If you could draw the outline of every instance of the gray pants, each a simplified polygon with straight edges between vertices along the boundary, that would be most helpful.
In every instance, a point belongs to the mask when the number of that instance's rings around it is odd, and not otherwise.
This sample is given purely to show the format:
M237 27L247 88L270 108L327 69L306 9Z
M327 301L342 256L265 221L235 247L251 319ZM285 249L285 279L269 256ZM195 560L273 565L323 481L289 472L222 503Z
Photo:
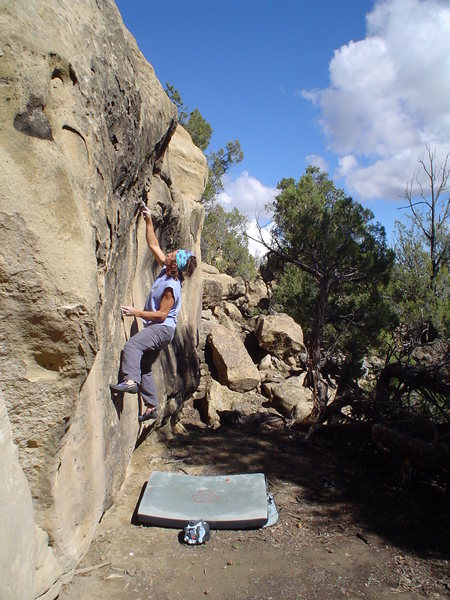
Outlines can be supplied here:
M139 332L128 340L124 346L122 358L122 372L124 380L130 379L138 384L141 396L145 404L149 406L158 406L158 401L156 388L152 372L152 365L161 349L169 344L174 337L175 329L164 324L154 323L144 328Z

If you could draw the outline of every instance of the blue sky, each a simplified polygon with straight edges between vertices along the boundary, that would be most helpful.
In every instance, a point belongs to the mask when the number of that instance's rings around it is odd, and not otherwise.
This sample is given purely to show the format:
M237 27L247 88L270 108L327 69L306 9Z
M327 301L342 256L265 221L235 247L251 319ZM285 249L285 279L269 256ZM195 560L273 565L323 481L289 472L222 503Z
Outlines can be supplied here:
M226 179L221 201L228 209L235 206L251 219L261 212L265 203L273 198L277 182L284 177L300 178L309 163L318 165L329 173L336 185L374 212L375 218L385 225L390 240L395 219L403 218L401 195L417 169L427 143L443 157L450 147L450 7L449 0L226 0L117 0L123 20L164 87L168 81L178 89L188 109L198 108L214 129L210 149L216 150L230 140L239 139L245 159L232 170Z

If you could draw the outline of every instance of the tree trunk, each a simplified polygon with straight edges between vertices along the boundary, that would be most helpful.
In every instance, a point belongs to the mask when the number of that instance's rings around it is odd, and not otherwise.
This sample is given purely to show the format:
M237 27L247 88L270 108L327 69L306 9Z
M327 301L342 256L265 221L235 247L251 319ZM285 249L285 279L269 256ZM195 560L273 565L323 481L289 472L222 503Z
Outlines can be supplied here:
M321 376L321 352L323 337L323 331L325 322L330 286L330 279L325 277L320 280L319 292L319 296L316 313L312 329L309 350L309 362L307 374L305 382L313 391L313 404L312 416L315 422L320 422L328 401L328 386Z

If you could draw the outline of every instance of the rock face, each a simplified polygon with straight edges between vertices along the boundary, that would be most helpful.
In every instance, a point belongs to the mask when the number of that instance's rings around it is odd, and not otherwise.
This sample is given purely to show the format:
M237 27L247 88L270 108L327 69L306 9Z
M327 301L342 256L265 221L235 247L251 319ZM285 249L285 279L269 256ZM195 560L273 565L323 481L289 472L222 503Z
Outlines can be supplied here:
M1 339L0 384L7 410L0 413L2 433L11 430L13 442L17 445L20 467L12 450L2 454L14 479L13 487L2 491L2 518L13 524L16 513L23 515L23 547L12 546L20 556L20 565L10 556L9 565L15 572L1 578L0 587L14 578L16 589L33 590L28 597L54 598L90 543L97 522L119 489L138 434L136 397L112 400L107 384L118 379L120 351L133 323L120 317L120 303L142 304L157 270L146 247L143 222L137 215L137 199L144 199L155 214L155 228L164 250L183 246L199 253L203 211L199 202L207 177L206 159L176 122L176 111L125 27L113 0L0 1L2 16L0 146L2 166L0 173L0 295ZM155 364L156 382L163 402L174 409L197 387L196 351L201 311L201 269L183 287L184 302L176 338ZM15 502L17 485L20 489L20 506Z
M28 542L34 538L34 522L31 493L23 471L19 463L17 447L14 445L2 393L0 391L0 475L2 483L0 490L0 529L2 533L0 537L0 598L17 598L17 600L27 600L33 596L33 570L31 566L34 562L34 547ZM9 506L13 502L13 511Z

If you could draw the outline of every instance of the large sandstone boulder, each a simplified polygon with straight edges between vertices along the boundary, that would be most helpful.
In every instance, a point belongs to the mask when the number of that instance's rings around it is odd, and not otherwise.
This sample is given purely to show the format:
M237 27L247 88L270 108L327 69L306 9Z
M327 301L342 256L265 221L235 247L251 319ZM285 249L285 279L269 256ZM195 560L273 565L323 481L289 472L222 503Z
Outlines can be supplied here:
M262 384L262 391L270 400L272 406L285 417L300 420L307 418L311 413L313 406L312 390L303 386L305 374L300 375L302 376L291 377L279 383L273 382Z
M198 202L202 195L207 182L208 171L205 167L206 163L206 159L202 152L193 146L192 140L188 132L179 125L176 130L170 144L169 151L165 154L161 169L161 176L171 189L175 200L178 200L181 207L187 201ZM198 230L199 222L196 227L193 222L194 230Z
M234 278L226 274L222 274L214 267L204 265L202 269L204 292L204 308L211 308L215 305L220 289L221 293L221 299L226 300L233 300L245 295L245 284L241 277Z
M249 308L253 308L257 307L262 308L267 308L269 301L267 285L264 282L261 277L257 277L252 281L246 283L246 294Z
M243 316L239 308L230 302L225 301L223 304L223 308L226 315L231 319L240 323L241 322L243 321Z
M217 268L202 261L202 276L203 296L202 300L203 304L203 309L207 310L211 309L220 304L223 294L223 286L219 279L219 272Z
M215 279L211 279L203 278L203 303L202 305L204 310L211 309L220 304L223 296L223 286L219 281Z
M258 369L251 359L244 345L239 336L220 324L217 323L212 326L212 331L208 337L208 341L212 356L212 362L217 372L217 378L220 383L227 386L232 390L240 392L248 391L254 389L260 383L260 375Z
M33 503L33 510L22 490L19 510L26 530L32 518L35 531L12 546L23 557L21 565L9 555L10 572L5 581L15 579L17 589L30 589L30 568L35 570L34 595L47 599L56 597L62 580L70 575L89 544L100 516L111 504L121 484L138 434L136 397L112 398L107 384L117 379L121 347L130 334L131 320L120 318L120 303L142 304L157 270L146 247L142 219L137 216L137 200L143 198L153 210L157 234L164 249L185 246L199 253L203 210L199 202L207 175L206 159L176 122L176 110L125 27L113 0L57 1L0 0L2 19L0 110L0 234L0 309L2 324L0 374L7 412L0 413L2 431L10 427ZM184 303L176 338L155 365L156 382L163 402L171 398L170 406L175 406L195 388L197 372L196 348L201 312L201 270L183 286ZM12 487L4 503L13 506L16 501ZM3 455L15 470L13 453Z
M225 307L226 302L222 302L220 305L215 307L213 311L214 316L218 323L222 325L230 331L238 335L245 342L245 335L243 332L242 327L243 323L241 318L235 318L236 314L233 310L233 316L230 316L230 312ZM233 307L238 311L237 307Z
M285 314L278 314L276 315L262 315L258 318L255 329L255 335L260 346L269 353L283 359L291 357L305 350L303 342L303 334L301 326L296 323L291 317Z
M272 382L279 382L286 379L292 375L292 371L291 367L280 359L279 359L268 354L263 357L258 366L261 376L261 383ZM299 371L296 367L295 372Z
M227 387L222 385L214 379L210 379L206 386L206 393L201 403L201 411L206 422L211 427L216 428L221 425L219 412L224 411L237 410L241 409L245 401L245 394L231 390Z

